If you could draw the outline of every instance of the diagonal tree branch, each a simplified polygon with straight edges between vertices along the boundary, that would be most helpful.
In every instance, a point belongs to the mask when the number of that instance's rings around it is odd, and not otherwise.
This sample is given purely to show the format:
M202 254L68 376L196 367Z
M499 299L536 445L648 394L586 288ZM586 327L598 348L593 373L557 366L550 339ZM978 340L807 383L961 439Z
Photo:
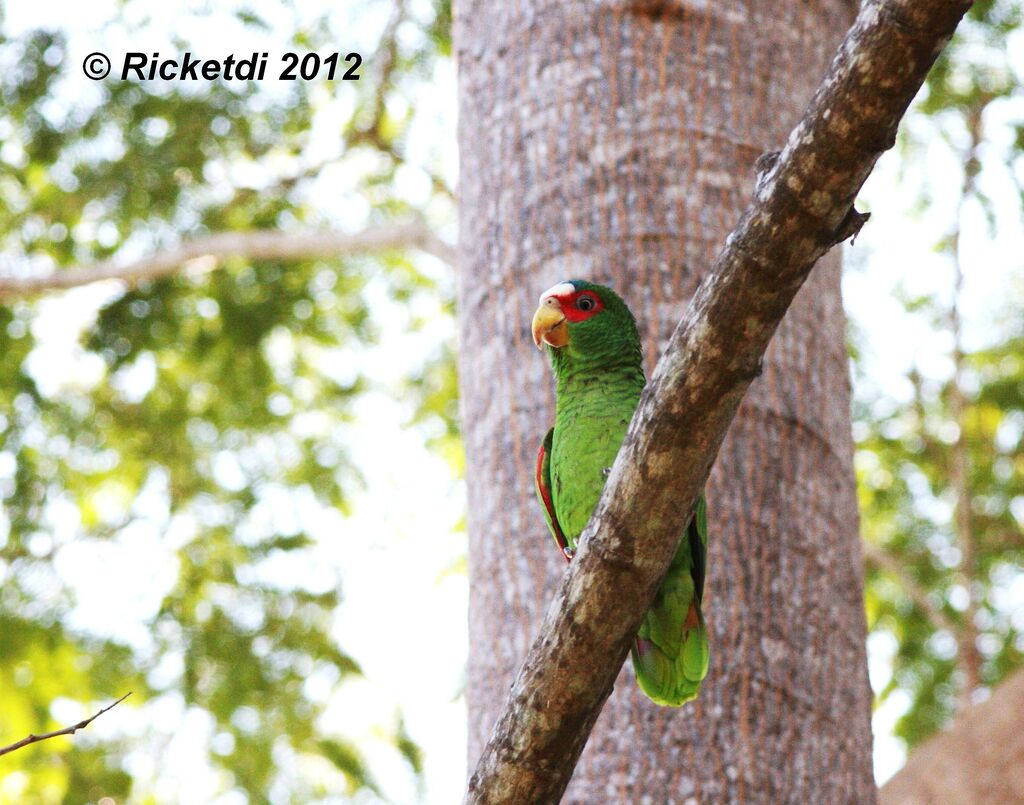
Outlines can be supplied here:
M935 629L946 630L959 641L962 630L946 613L929 598L926 591L910 574L902 562L886 550L869 541L862 541L862 548L866 562L895 577L904 591L926 616Z
M86 728L96 719L126 699L132 692L128 692L109 705L101 709L90 717L62 729L39 735L31 734L12 744L0 748L0 756L37 742L64 735L72 735L79 730Z
M0 277L0 299L33 295L49 291L76 287L104 280L120 280L130 285L174 274L191 261L200 261L203 268L212 268L225 257L242 257L253 259L293 259L340 256L414 247L454 266L455 251L421 221L413 220L394 224L375 226L353 234L324 230L300 232L265 231L223 232L186 242L180 246L130 263L106 261L34 277Z
M768 342L817 259L834 245L857 232L866 217L853 210L853 200L881 153L893 145L897 126L931 66L971 3L966 0L873 0L863 6L811 104L780 155L762 159L755 196L677 328L644 393L599 504L515 682L468 786L468 803L552 803L560 799L641 620L674 553L680 535L746 389L758 373Z

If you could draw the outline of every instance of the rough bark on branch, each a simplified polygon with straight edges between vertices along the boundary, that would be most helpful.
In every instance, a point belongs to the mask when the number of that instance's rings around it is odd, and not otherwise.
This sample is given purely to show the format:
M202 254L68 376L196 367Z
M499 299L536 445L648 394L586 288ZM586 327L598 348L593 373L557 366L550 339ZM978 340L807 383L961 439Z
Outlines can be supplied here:
M986 803L990 805L1008 805L1024 801L1024 732L1020 725L1020 715L1024 710L1024 671L1018 671L998 686L988 701L968 706L959 711L951 726L912 751L906 764L880 791L880 805L953 805L959 803Z
M0 748L0 755L4 755L29 745L63 735L73 735L79 730L86 728L96 719L126 699L132 692L129 692L110 704L96 712L91 716L65 728L42 734L31 734L16 742Z
M454 250L440 239L425 223L416 220L388 225L375 226L353 234L331 231L316 230L303 232L257 231L223 232L186 242L179 247L128 263L109 261L71 268L42 276L0 277L0 299L28 296L49 291L72 288L104 280L118 280L130 285L174 274L191 261L206 259L210 268L223 258L238 257L253 259L294 259L339 256L404 248L417 248L454 266Z
M835 244L857 232L863 222L852 202L879 155L893 144L898 123L940 51L971 3L962 1L890 0L865 4L804 117L777 158L764 161L755 196L680 323L645 392L589 528L549 608L539 636L527 656L469 784L467 801L475 803L551 803L559 800L627 652L631 640L676 547L678 537L746 389L757 374L769 340L816 260Z

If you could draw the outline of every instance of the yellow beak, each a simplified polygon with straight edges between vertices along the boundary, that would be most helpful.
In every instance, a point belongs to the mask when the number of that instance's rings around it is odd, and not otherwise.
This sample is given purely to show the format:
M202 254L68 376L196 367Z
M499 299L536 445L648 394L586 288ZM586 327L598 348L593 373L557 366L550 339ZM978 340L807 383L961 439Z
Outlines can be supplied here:
M548 296L542 303L535 313L532 322L532 333L534 342L538 348L542 349L544 343L557 348L564 347L568 342L568 330L565 316L557 299Z

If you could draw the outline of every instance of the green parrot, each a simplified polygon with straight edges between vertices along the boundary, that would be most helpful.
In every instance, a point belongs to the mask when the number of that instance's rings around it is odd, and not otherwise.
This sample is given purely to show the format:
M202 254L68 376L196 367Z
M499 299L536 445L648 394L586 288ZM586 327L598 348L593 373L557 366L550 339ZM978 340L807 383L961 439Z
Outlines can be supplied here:
M540 446L536 467L536 491L552 535L567 560L571 560L580 536L596 506L645 384L640 339L634 317L622 299L610 288L578 279L559 283L542 294L531 326L536 345L549 353L556 385L556 419ZM696 697L708 669L709 653L706 629L701 607L705 576L707 533L705 503L702 495L684 536L636 637L631 654L638 685L651 700L660 705L679 706Z

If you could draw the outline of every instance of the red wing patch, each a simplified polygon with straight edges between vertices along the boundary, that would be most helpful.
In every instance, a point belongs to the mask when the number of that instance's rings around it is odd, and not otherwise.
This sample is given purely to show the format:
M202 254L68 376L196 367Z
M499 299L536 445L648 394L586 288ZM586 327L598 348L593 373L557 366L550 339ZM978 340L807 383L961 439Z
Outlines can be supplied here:
M686 616L682 625L682 629L684 633L690 630L698 628L700 625L700 617L698 613L698 605L696 600L692 600Z
M548 458L546 448L547 438L541 443L538 454L535 477L536 486L548 516L552 532L557 543L564 553L568 550L568 545L557 519L554 508L551 492L548 483L549 474L547 470Z

